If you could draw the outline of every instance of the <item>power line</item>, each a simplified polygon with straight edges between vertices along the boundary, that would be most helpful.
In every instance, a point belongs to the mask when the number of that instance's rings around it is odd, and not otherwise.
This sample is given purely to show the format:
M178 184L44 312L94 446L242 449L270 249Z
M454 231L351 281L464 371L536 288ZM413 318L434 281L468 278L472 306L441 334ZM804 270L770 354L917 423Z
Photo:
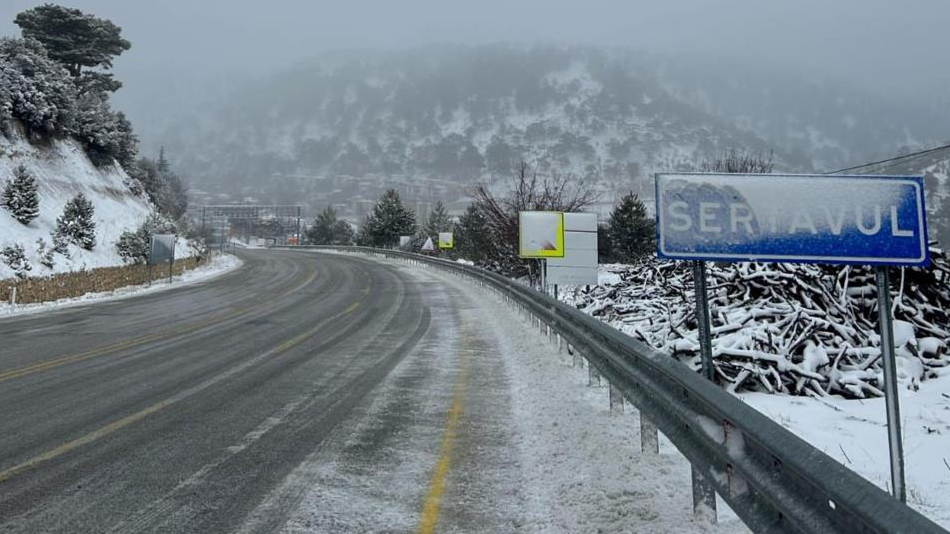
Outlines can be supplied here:
M887 163L898 162L883 168L885 169L893 167L897 165L905 160L914 159L944 150L950 149L950 144L946 144L941 146L912 153L894 157L857 166L827 172L824 174L836 174L874 166Z

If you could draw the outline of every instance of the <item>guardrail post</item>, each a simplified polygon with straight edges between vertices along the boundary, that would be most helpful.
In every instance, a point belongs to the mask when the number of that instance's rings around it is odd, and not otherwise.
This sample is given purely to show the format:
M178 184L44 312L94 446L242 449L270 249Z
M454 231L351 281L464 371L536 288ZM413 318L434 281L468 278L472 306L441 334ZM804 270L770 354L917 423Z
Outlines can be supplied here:
M624 398L620 389L615 386L612 382L608 382L610 411L611 413L620 414L624 414Z
M713 524L717 523L716 495L713 487L694 466L691 467L692 477L693 507L694 516L703 518Z
M572 365L574 367L579 367L583 368L583 359L581 355L568 343L568 353L573 356Z
M591 364L589 359L587 363L589 372L589 377L588 386L593 387L599 387L601 384L601 376L599 372L596 367Z
M639 413L640 425L641 449L641 454L652 455L659 455L659 447L658 430L654 423L645 416L642 411Z
M560 334L561 333L556 333L558 354L560 355L562 353L562 349L563 339Z

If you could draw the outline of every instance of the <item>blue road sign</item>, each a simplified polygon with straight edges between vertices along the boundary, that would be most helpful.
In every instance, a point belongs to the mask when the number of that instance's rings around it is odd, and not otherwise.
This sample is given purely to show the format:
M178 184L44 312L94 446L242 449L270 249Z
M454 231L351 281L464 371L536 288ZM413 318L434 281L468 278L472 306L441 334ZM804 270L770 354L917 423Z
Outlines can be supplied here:
M905 176L700 174L656 174L656 189L658 255L663 258L716 261L746 261L923 266L929 264L929 255L922 178Z

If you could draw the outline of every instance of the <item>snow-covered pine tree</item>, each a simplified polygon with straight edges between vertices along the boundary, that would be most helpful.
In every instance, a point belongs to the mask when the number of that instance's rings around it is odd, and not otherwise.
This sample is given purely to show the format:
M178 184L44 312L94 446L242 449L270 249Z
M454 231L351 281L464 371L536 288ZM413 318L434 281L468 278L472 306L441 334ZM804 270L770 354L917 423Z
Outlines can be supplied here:
M429 213L425 220L424 224L420 225L412 241L412 250L418 250L424 245L427 240L431 238L434 244L438 242L438 234L441 232L448 232L453 231L453 224L442 202L438 201Z
M147 258L149 245L144 240L139 232L124 231L120 236L116 244L116 248L119 255L125 262L135 264L140 263L144 263Z
M485 230L486 226L486 220L475 204L470 204L460 217L458 222L454 227L456 246L456 253L461 257L475 262L480 266L486 266L486 261L494 247L490 237Z
M93 219L94 211L93 204L81 193L80 193L67 202L62 216L57 219L56 235L63 238L68 242L74 243L84 249L92 251L95 246L95 223Z
M442 202L438 201L427 217L423 230L425 237L431 237L435 240L440 232L447 232L452 231L452 222Z
M41 264L51 269L55 266L55 259L54 255L55 251L54 247L50 247L42 237L36 240L37 248L37 254Z
M36 180L22 164L14 170L14 179L6 184L2 192L2 197L0 201L5 208L9 210L14 218L22 224L28 224L39 216L38 184Z
M0 256L9 267L14 270L15 274L18 278L26 278L28 272L32 270L32 266L26 257L24 247L18 243L5 246L0 252Z
M69 253L68 249L69 241L67 237L59 234L55 231L50 232L50 236L52 243L52 250L56 253L69 257Z
M25 38L38 40L47 49L50 57L62 63L74 77L80 77L84 68L100 68L107 70L112 68L113 59L132 47L130 43L121 36L121 28L108 19L102 19L75 9L48 3L24 11L16 15L14 22L20 27Z
M331 206L327 206L324 211L317 216L312 227L305 234L306 238L310 244L319 245L327 245L334 244L334 227L338 221L336 212Z
M611 260L626 263L631 263L652 253L655 249L655 228L653 220L648 214L645 206L636 193L630 192L623 197L619 205L614 208L609 217L607 227L608 238L610 242Z
M175 223L167 216L159 212L152 212L135 232L126 231L122 233L116 244L117 251L126 263L145 263L150 253L151 239L154 234L176 234L180 232Z
M400 235L413 235L416 229L415 213L403 205L397 191L392 189L385 192L376 204L372 213L368 216L365 231L370 245L380 247L390 247L398 243Z

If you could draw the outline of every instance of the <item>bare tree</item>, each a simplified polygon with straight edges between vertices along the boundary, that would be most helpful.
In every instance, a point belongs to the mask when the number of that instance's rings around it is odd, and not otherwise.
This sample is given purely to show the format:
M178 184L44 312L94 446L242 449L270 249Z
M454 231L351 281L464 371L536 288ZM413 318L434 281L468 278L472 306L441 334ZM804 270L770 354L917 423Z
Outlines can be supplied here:
M744 173L767 174L772 172L774 165L774 156L773 152L769 152L768 156L760 154L752 154L744 150L740 151L733 149L725 152L715 159L704 161L701 165L702 172L729 173Z
M571 175L559 175L543 176L532 170L526 162L522 161L514 175L512 187L506 195L499 197L486 186L480 185L475 188L473 195L475 199L473 204L485 223L484 231L490 234L493 249L486 254L485 266L509 276L528 276L533 280L537 274L536 262L530 263L518 258L518 215L520 211L557 211L566 212L581 211L596 200L597 195L590 184Z

